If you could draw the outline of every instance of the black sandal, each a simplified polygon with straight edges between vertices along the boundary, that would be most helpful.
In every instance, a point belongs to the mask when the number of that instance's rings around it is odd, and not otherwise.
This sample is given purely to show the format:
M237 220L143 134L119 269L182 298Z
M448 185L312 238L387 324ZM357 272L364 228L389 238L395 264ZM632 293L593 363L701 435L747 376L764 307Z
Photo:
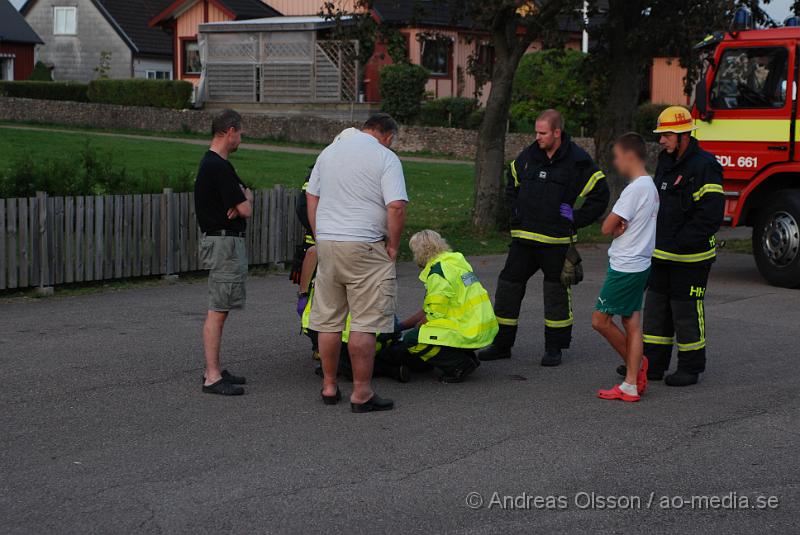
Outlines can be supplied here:
M222 395L227 396L236 396L244 394L244 389L228 382L227 383L224 378L210 385L203 385L202 390L205 393Z
M337 405L342 398L341 393L338 386L335 394L331 396L327 396L323 394L324 388L321 391L321 396L324 404L329 405Z
M368 401L359 404L351 402L351 411L354 413L364 413L378 411L383 411L392 410L394 407L394 402L389 399L381 398L376 394L374 394Z
M246 385L246 378L241 376L236 376L231 374L226 370L222 370L221 374L222 380L234 385ZM201 380L202 380L203 384L205 383L205 376L203 376Z

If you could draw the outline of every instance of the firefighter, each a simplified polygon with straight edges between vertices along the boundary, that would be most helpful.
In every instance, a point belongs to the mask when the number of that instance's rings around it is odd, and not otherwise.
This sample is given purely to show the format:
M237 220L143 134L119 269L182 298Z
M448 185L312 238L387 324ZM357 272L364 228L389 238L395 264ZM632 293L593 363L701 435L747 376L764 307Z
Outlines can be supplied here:
M663 380L668 386L687 386L697 383L699 374L705 370L706 352L704 301L710 268L716 257L715 234L722 224L724 213L723 171L715 156L701 149L691 132L696 129L689 111L681 106L672 106L660 113L655 133L660 136L659 142L663 149L659 156L654 182L659 191L660 205L657 222L656 242L645 305L643 325L645 354L649 360L648 380ZM673 345L678 342L678 366L674 374L663 376L669 367Z
M546 110L536 120L536 142L525 148L507 168L507 197L512 213L512 241L504 269L500 272L495 298L495 310L500 329L492 345L480 352L479 358L484 361L510 358L518 327L520 309L528 281L540 268L544 275L543 289L545 334L545 353L540 364L544 366L558 366L561 362L562 350L570 346L573 320L570 288L561 283L560 277L567 250L577 228L586 226L597 220L607 208L610 197L604 174L586 152L573 142L563 130L563 119L557 110ZM585 200L579 209L572 209L579 197Z
M416 263L422 270L419 277L426 290L422 309L400 324L400 330L407 330L401 342L376 355L376 369L380 368L388 375L401 375L391 371L394 367L405 366L418 372L432 368L439 372L441 382L460 383L480 365L474 351L490 343L498 331L498 327L488 294L462 254L452 251L440 234L432 230L423 230L410 237L409 245Z

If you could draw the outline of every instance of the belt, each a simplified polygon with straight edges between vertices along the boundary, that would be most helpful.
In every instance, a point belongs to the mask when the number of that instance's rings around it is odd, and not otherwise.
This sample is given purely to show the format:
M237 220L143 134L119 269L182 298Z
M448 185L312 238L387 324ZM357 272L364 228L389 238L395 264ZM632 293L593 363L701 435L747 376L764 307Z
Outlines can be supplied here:
M242 238L246 237L246 232L235 231L225 230L218 231L214 231L206 232L206 236L240 237Z

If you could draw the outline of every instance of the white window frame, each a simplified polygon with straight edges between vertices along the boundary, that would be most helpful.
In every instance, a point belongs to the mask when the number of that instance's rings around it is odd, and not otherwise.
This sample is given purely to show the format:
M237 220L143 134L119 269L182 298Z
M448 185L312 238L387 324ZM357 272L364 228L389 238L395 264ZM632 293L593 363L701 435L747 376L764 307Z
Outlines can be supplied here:
M154 70L150 69L145 71L145 78L148 79L172 80L172 72L168 71ZM161 73L167 76L162 78L158 78L158 73Z
M77 7L71 6L54 6L53 11L53 35L77 35ZM62 17L63 28L59 28L60 17Z

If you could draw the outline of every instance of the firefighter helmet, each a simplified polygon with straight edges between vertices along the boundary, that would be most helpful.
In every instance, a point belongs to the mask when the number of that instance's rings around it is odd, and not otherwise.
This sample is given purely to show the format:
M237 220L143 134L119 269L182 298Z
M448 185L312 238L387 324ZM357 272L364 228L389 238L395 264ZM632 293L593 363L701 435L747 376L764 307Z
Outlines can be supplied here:
M657 127L653 132L657 134L670 133L686 133L696 129L691 113L685 108L681 106L670 106L661 112L657 121Z

